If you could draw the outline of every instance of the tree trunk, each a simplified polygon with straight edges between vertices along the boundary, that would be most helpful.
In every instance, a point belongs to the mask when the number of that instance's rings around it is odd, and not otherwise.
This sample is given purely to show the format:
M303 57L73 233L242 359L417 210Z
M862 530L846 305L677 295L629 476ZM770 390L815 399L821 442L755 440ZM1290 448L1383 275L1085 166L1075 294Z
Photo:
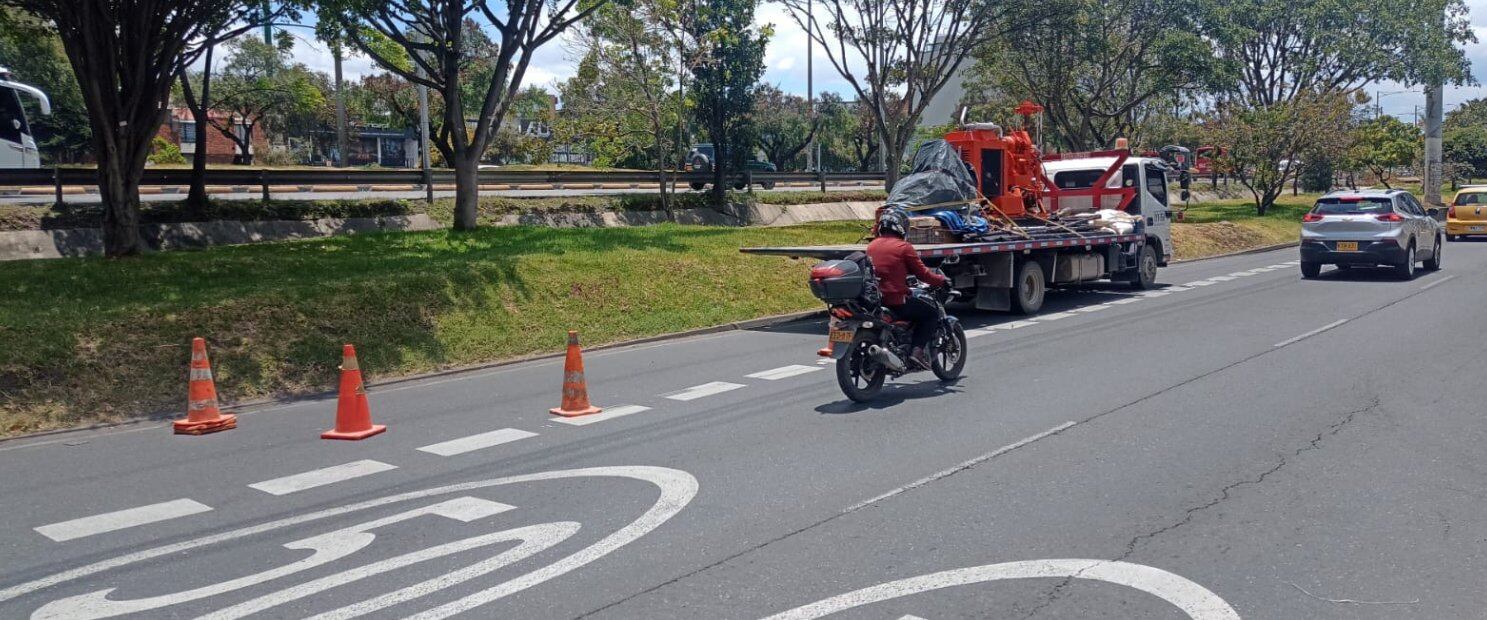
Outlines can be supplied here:
M884 154L885 162L885 190L891 192L899 178L899 172L902 161L903 145L897 145L889 144L888 151Z
M476 229L478 224L479 189L478 184L478 152L464 157L457 157L452 161L456 183L454 213L454 229L467 231Z
M206 138L209 127L207 112L210 107L210 83L214 46L209 44L204 52L203 77L199 99L193 98L188 78L183 68L180 73L181 84L188 108L192 113L196 141L192 158L192 167L189 180L190 186L186 201L188 205L205 206L208 199L205 188L206 152Z
M103 215L104 252L106 256L115 257L139 254L144 248L139 226L139 182L142 171L133 169L125 160L126 155L120 151L100 151L101 159L98 164L98 184L104 208Z

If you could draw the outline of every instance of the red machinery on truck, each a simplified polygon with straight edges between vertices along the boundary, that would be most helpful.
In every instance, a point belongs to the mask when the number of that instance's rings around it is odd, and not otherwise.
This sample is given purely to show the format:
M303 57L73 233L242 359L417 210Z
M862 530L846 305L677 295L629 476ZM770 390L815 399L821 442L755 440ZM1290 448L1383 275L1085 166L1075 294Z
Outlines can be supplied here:
M942 214L949 210L986 219L985 226L946 231L945 223L935 228L937 243L915 243L922 259L946 273L955 288L973 300L976 308L1034 314L1041 308L1048 287L1106 279L1127 282L1144 289L1155 284L1157 268L1171 257L1170 220L1165 162L1158 158L1136 157L1120 142L1110 151L1042 155L1025 129L1006 131L992 123L963 123L943 138L970 174L973 191L962 200L906 205L896 198L917 176L935 171L917 171L922 157L915 153L916 172L899 181L885 206L907 209L911 215L933 213L941 223L958 221ZM744 253L839 260L866 247L856 245L746 248ZM1026 101L1017 110L1027 120L1042 109ZM933 141L920 146L921 153L933 145L945 146ZM941 171L952 176L958 172L945 167ZM925 222L932 218L916 217L912 221Z

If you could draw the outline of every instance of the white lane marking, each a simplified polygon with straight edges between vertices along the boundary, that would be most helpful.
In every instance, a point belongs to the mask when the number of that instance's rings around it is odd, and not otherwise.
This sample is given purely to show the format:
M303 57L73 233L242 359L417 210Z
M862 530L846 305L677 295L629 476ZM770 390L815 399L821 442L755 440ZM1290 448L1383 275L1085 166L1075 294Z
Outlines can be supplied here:
M813 620L854 608L946 588L1011 579L1040 578L1071 578L1095 580L1130 587L1158 597L1179 609L1195 620L1240 620L1237 612L1215 593L1194 582L1173 573L1148 566L1124 562L1093 559L1047 559L993 564L950 570L903 579L853 591L770 616L764 620Z
M606 407L601 413L574 417L554 417L553 421L575 426L581 426L650 410L650 407L635 405L624 405L613 407Z
M1292 266L1298 265L1300 264L1300 260L1291 260L1293 261L1288 261L1284 264Z
M1272 270L1283 269L1291 265L1290 263L1279 263L1277 264L1273 264L1266 267Z
M468 523L472 521L511 510L513 506L469 496L449 500L323 534L287 543L283 547L293 550L311 550L313 554L297 561L253 574L198 588L158 596L136 599L112 600L107 597L114 587L52 601L39 609L32 615L32 620L91 620L141 612L200 599L248 587L320 566L348 556L370 545L376 539L376 528L431 514Z
M1225 282L1234 280L1237 277L1230 275L1221 275L1219 276L1214 276L1209 278L1210 281L1215 282Z
M773 381L796 376L820 370L819 367L800 365L790 365L746 375L746 377Z
M1111 306L1107 304L1097 304L1099 305L1084 306L1073 310L1074 312L1087 313L1095 312L1111 308Z
M170 501L75 519L37 527L33 530L56 542L63 542L94 535L191 515L211 511L210 507L190 499L178 499Z
M664 398L680 401L689 401L746 387L745 385L727 382L717 381L692 387L665 395Z
M373 460L361 460L260 482L248 485L250 487L274 495L283 495L395 469L396 466Z
M991 335L996 331L992 328L982 328L978 329L968 330L964 332L967 339L971 339L987 335Z
M1251 271L1241 271L1239 272L1234 272L1228 275L1235 277L1246 277L1251 276L1256 274Z
M994 325L987 328L987 329L998 330L1009 330L1036 325L1036 322L1029 320L1016 320L1005 323Z
M425 582L316 617L336 616L351 617L357 613L352 609L376 605L385 606L411 600L450 586L487 574L548 549L569 538L580 529L580 524L573 522L556 522L530 526L482 535L428 548L368 564L291 587L247 601L202 617L197 620L236 620L282 604L307 597L342 585L388 572L416 563L502 542L519 541L517 546L484 560Z
M1069 312L1060 312L1044 315L1042 315L1029 320L1036 322L1044 322L1053 321L1074 316L1077 316Z
M416 448L420 451L447 457L508 443L538 435L536 433L510 428L496 430Z
M1155 296L1161 296L1148 293L1140 296L1136 296L1107 302L1111 305L1123 305L1140 302L1143 298Z
M1172 293L1183 292L1189 291L1193 289L1191 287L1183 286L1170 286L1154 292Z
M821 366L826 366L834 363L834 360L830 358L823 358L816 361L816 365Z
M910 615L904 615L897 620L926 620L926 619L918 616Z
M1200 280L1198 281L1189 282L1183 285L1185 287L1199 287L1212 285L1218 283L1210 280Z
M1427 290L1433 287L1443 283L1451 280L1457 277L1456 275L1448 275L1448 276L1427 284L1421 287L1420 286L1420 290Z
M1326 325L1291 338L1275 344L1274 347L1278 348L1289 345L1301 340L1321 333L1339 326L1347 322L1349 319L1342 319Z
M1012 443L985 454L940 471L854 505L841 512L850 513L865 507L933 482L1001 455L1025 446L1072 427L1078 424L1072 420L1060 425Z
M549 580L599 559L650 532L680 512L697 495L698 485L696 478L683 471L654 466L624 466L553 471L469 482L403 493L293 516L274 521L126 554L64 571L0 590L0 602L8 601L46 588L152 559L361 511L418 499L500 486L550 480L591 477L611 477L630 478L652 483L662 490L654 504L640 517L601 540L552 564L466 598L481 597L478 602L488 602Z

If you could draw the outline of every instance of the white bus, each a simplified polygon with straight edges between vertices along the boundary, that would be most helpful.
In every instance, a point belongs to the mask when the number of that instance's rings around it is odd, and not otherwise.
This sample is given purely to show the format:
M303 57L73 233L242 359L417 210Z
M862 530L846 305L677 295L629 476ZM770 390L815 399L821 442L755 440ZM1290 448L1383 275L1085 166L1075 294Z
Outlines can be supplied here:
M24 93L37 99L42 114L50 116L51 110L49 100L43 92L32 86L12 81L9 71L0 66L0 168L39 168L41 164L40 155L19 96Z

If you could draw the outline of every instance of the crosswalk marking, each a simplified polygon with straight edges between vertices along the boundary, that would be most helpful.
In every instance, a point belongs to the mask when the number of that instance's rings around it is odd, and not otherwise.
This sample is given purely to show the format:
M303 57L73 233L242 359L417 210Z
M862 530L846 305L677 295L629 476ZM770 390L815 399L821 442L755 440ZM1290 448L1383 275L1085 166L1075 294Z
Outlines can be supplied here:
M650 410L650 407L635 405L623 405L612 407L605 407L601 413L574 417L554 417L553 421L574 426L581 426Z
M396 466L373 460L361 460L269 480L248 485L249 487L274 495L284 495L396 469Z
M817 366L795 365L789 365L782 367L754 373L745 376L749 378L760 379L773 381L796 376L820 370L821 368Z
M680 401L689 401L746 387L745 385L727 382L716 381L688 388L665 395L664 398Z
M417 448L420 451L447 457L508 443L538 435L536 433L510 428L505 428L497 430L456 439Z

